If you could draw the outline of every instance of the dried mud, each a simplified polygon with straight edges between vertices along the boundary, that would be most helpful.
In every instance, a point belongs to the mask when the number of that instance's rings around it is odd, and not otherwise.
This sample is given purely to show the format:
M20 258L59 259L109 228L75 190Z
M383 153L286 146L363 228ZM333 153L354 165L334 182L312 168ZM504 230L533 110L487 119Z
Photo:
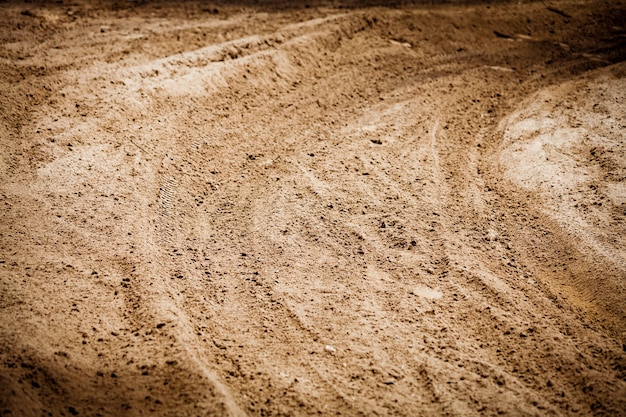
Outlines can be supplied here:
M624 415L626 408L626 63L625 4L621 1L378 5L353 3L99 3L0 3L0 414L21 416L58 415L220 415Z

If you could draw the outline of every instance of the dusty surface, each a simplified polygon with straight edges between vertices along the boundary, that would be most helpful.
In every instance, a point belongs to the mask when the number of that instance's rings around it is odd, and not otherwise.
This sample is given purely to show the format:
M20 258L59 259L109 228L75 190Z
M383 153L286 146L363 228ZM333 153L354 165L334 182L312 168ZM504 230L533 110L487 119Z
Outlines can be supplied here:
M2 3L0 15L0 414L17 416L62 415L465 415L625 415L626 405L626 34L623 1L556 2L380 7L350 3L278 5L134 3Z

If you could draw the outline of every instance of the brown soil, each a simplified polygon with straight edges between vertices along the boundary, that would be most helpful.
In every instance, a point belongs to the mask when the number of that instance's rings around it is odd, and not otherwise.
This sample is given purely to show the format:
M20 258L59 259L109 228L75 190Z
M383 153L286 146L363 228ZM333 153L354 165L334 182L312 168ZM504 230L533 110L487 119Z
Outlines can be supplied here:
M2 3L0 13L0 414L13 416L228 415L626 415L626 3L596 0L525 3L365 6L357 2L245 4L106 2Z

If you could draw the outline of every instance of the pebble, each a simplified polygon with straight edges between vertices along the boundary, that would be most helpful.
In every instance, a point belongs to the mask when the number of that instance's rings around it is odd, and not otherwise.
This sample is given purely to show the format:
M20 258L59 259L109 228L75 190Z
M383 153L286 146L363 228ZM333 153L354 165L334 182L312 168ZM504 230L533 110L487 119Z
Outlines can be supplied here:
M326 345L325 347L325 351L331 353L336 353L336 349L332 346L330 345Z

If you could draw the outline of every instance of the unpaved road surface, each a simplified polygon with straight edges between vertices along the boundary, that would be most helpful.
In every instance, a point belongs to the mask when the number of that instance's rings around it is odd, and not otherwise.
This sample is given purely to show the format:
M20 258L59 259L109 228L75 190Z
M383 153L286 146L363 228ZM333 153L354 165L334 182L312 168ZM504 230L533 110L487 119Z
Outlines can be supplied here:
M619 0L380 6L355 3L280 3L258 6L239 3L110 2L2 3L0 9L0 414L15 416L100 416L441 415L626 415L626 4Z

